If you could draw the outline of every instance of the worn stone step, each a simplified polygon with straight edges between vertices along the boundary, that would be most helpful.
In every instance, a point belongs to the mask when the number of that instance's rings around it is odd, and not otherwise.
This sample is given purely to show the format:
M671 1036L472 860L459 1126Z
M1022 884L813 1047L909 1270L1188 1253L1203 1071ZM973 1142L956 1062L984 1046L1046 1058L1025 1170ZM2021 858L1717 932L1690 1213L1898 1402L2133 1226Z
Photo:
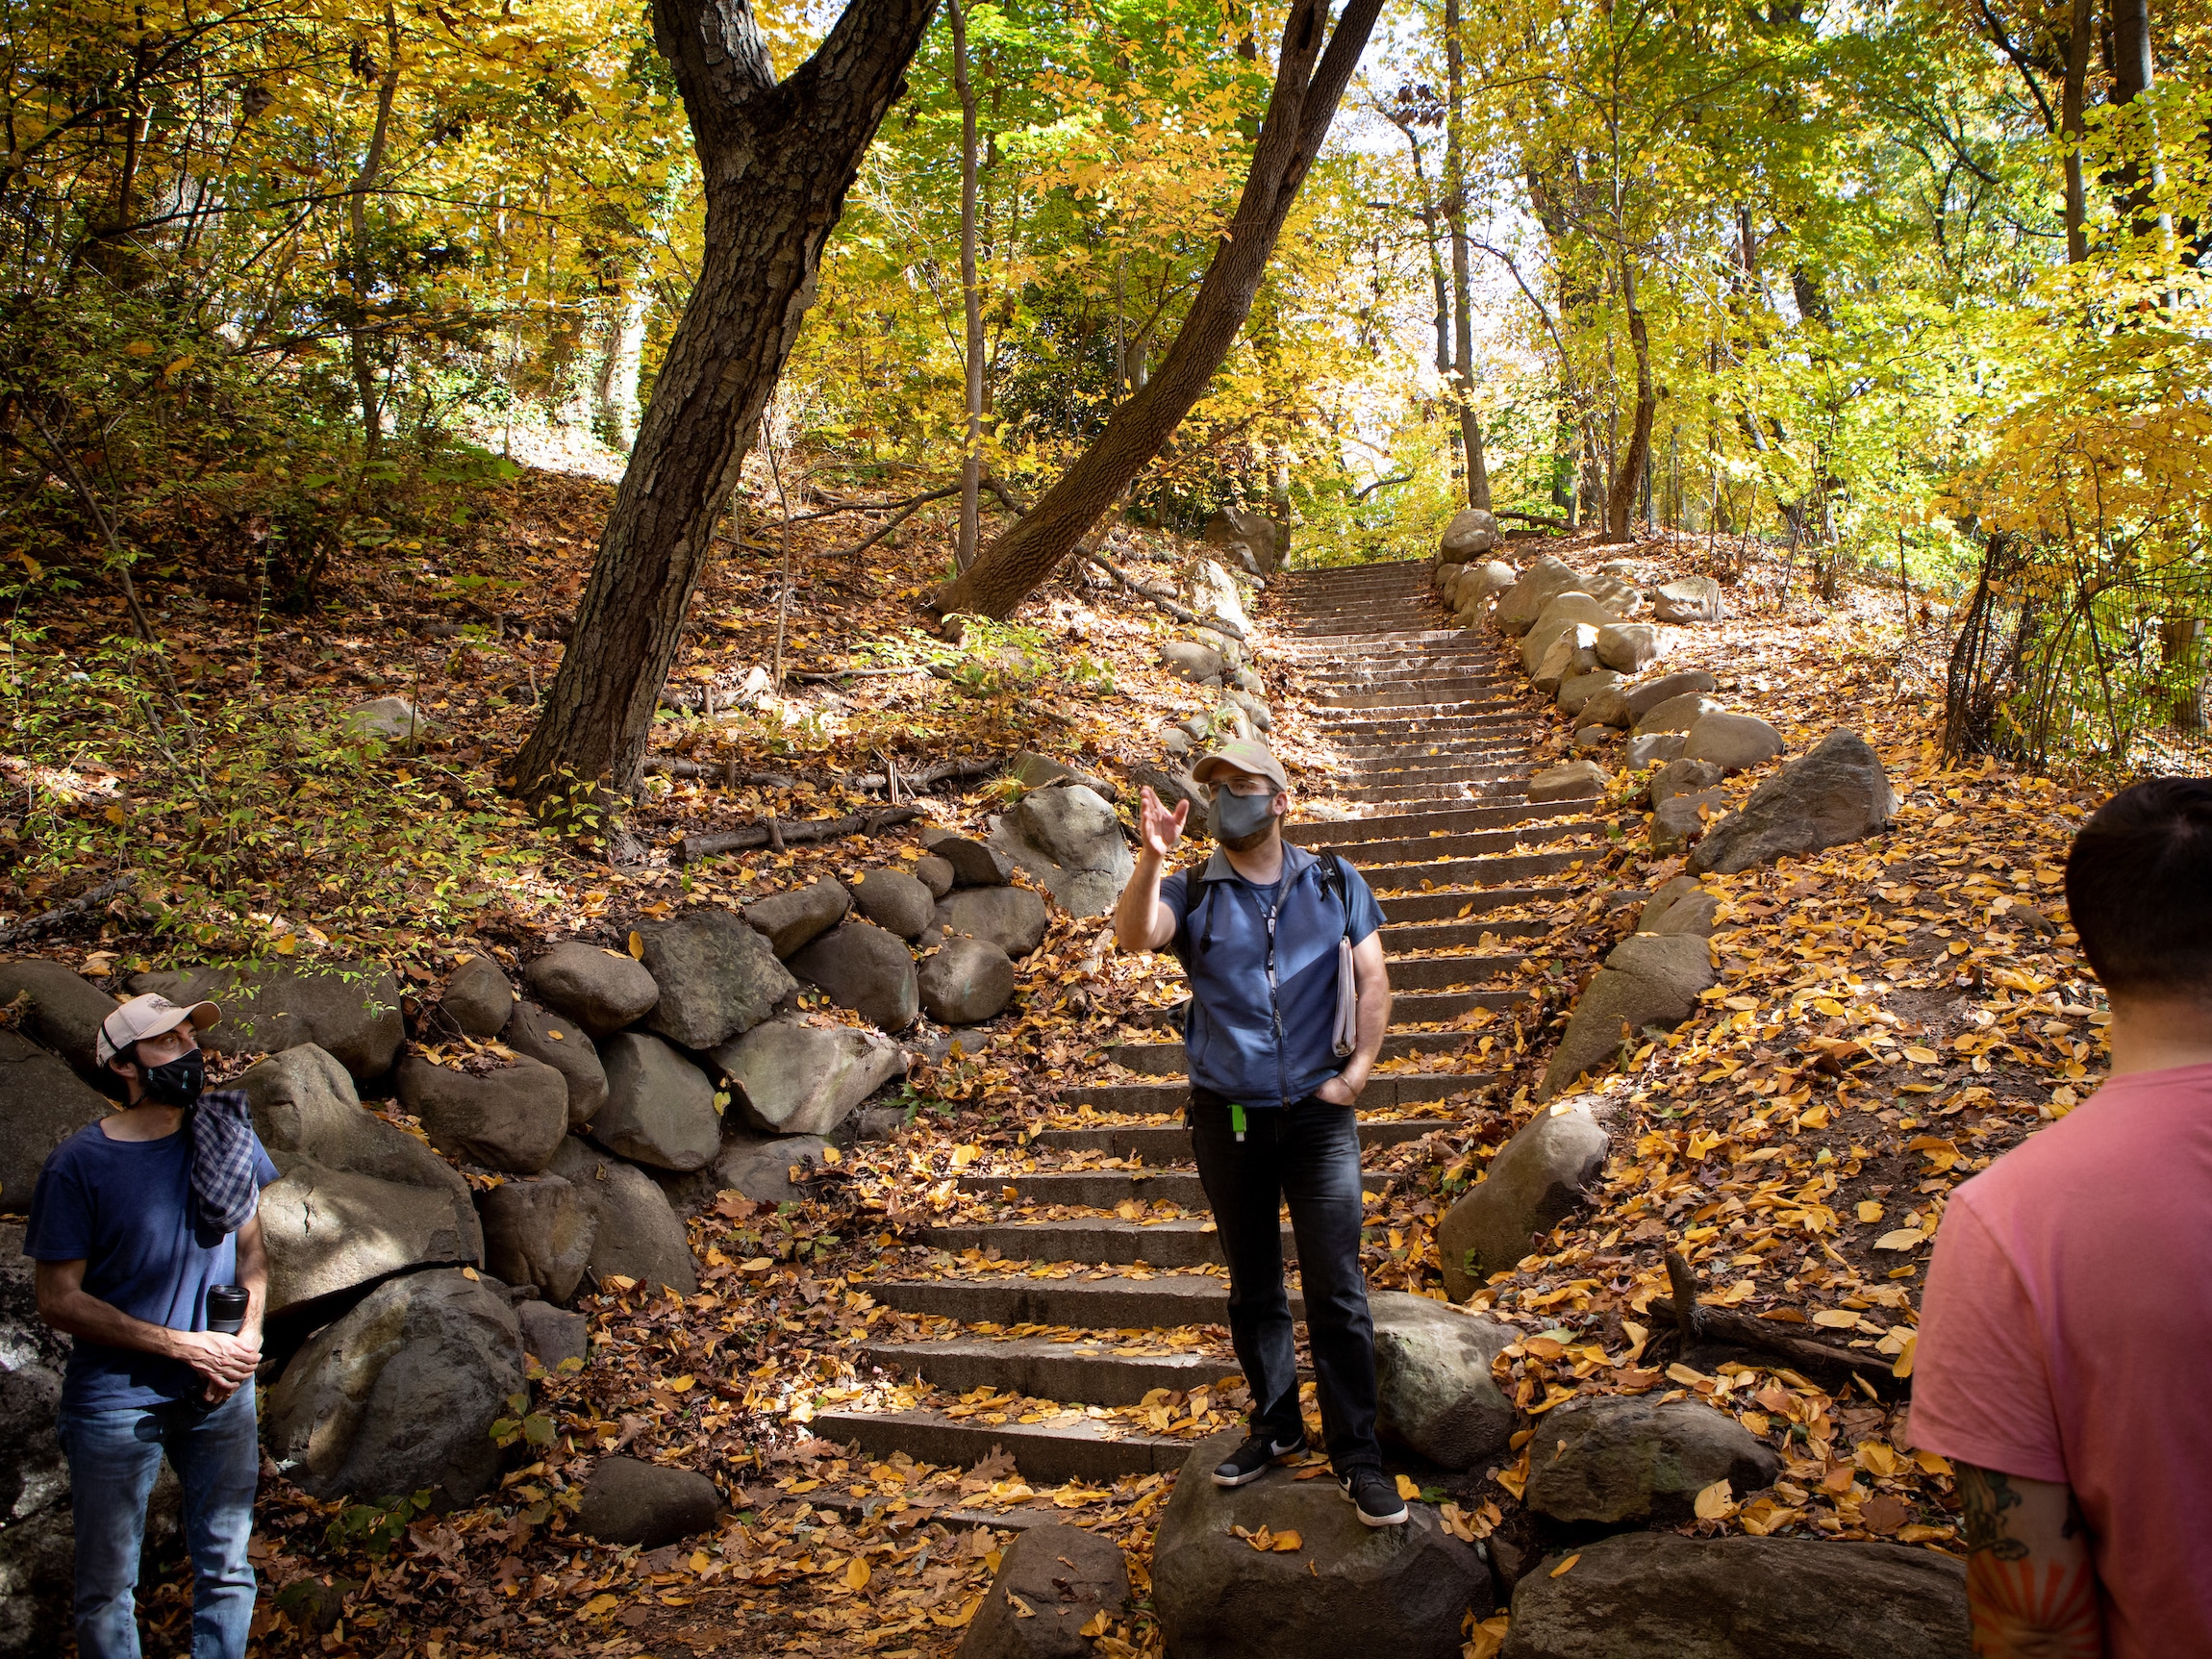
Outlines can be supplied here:
M1497 889L1473 892L1438 891L1391 894L1380 899L1386 919L1385 951L1394 949L1392 928L1442 922L1475 922L1492 911L1559 899L1567 895L1567 890L1553 887L1540 888L1507 885ZM1549 931L1541 922L1534 931Z
M1395 650L1422 650L1464 640L1465 631L1452 627L1430 626L1396 630L1336 631L1319 632L1304 628L1286 629L1285 655L1299 661L1347 660Z
M1109 1345L1125 1339L1093 1336L1072 1343L1042 1337L1000 1339L970 1337L863 1345L863 1361L961 1395L980 1387L1016 1392L1033 1398L1112 1407L1140 1404L1154 1388L1185 1393L1196 1386L1242 1380L1241 1368L1232 1353L1202 1350L1141 1355L1115 1354Z
M1064 1091L1060 1101L1067 1107L1125 1114L1181 1113L1188 1100L1190 1090L1179 1074L1155 1082L1083 1085ZM1385 1110L1441 1100L1490 1082L1488 1073L1423 1073L1371 1075L1360 1098L1364 1109ZM1427 1050L1439 1045L1436 1034L1410 1034L1425 1043Z
M1309 698L1309 709L1314 718L1325 720L1334 712L1434 707L1506 710L1521 706L1500 688L1484 681L1445 679Z
M898 1413L834 1411L817 1414L809 1425L814 1435L837 1445L857 1445L865 1456L879 1461L902 1450L918 1462L966 1468L1001 1448L1012 1455L1018 1471L1030 1482L1057 1484L1077 1480L1102 1485L1127 1476L1178 1470L1190 1454L1191 1442L1123 1430L1121 1426L1081 1418L1063 1422L990 1425L968 1419L953 1420L937 1411L917 1408Z
M1287 841L1316 850L1334 849L1346 858L1357 859L1367 843L1395 840L1432 839L1438 834L1456 834L1584 815L1590 803L1582 801L1449 807L1428 812L1412 812L1350 820L1326 820L1292 823L1285 832Z
M1445 785L1348 785L1334 792L1340 798L1353 803L1401 807L1429 800L1441 805L1463 800L1472 802L1492 798L1491 792L1496 785L1510 783L1525 788L1525 778L1474 779Z
M1519 882L1566 870L1571 865L1596 854L1567 850L1497 854L1471 858L1437 861L1429 864L1392 866L1369 875L1370 884L1379 891L1386 882L1401 892L1426 882L1435 887L1471 888ZM1395 919L1386 908L1386 918Z
M1042 1150L1087 1151L1136 1161L1150 1167L1171 1167L1190 1162L1191 1148L1189 1132L1179 1123L1119 1123L1073 1129L1042 1130L1034 1137L1032 1144ZM1454 1125L1448 1118L1361 1119L1357 1128L1362 1148L1395 1145ZM1445 1079L1470 1089L1488 1081L1486 1075L1470 1074ZM1371 1079L1362 1097L1363 1107L1382 1079ZM1141 1321L1121 1320L1109 1322L1126 1324Z
M935 1227L921 1233L922 1243L954 1253L969 1250L995 1251L1001 1260L1040 1263L1079 1263L1087 1265L1144 1265L1167 1269L1222 1264L1223 1259L1212 1218L1195 1216L1149 1223L1106 1218L1047 1221L1014 1221ZM1295 1243L1287 1222L1280 1227L1285 1261L1295 1260Z
M1478 946L1485 935L1503 941L1542 938L1551 930L1548 921L1527 918L1483 919L1478 905L1468 917L1384 927L1382 933L1386 953L1392 960L1392 970L1395 976L1400 959L1410 953Z
M1185 1047L1179 1041L1143 1043L1115 1043L1103 1050L1108 1062L1141 1075L1181 1078L1185 1071ZM1431 1052L1436 1046L1434 1036L1394 1029L1385 1037L1378 1060L1399 1060L1417 1051ZM1378 1103L1363 1098L1363 1107L1374 1110Z
M1123 1201L1170 1203L1189 1210L1205 1209L1207 1200L1195 1167L1137 1170L1043 1170L1010 1175L959 1177L960 1190L998 1197L1010 1187L1016 1192L1013 1202L1068 1205L1107 1211ZM1389 1182L1387 1174L1363 1170L1363 1186L1378 1192Z
M1141 1279L1119 1274L1045 1276L1001 1272L989 1274L852 1282L848 1288L898 1312L954 1320L967 1326L989 1323L1004 1327L1031 1324L1102 1330L1162 1328L1226 1323L1227 1280L1207 1274L1162 1274ZM1294 1317L1302 1313L1302 1301L1295 1288L1292 1295Z

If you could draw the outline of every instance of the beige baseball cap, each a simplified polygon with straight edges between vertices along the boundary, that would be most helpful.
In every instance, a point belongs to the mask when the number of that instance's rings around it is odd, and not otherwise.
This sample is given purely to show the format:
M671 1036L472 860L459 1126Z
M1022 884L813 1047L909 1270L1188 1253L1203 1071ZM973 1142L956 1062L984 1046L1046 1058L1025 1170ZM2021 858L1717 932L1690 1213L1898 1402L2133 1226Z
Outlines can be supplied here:
M1221 769L1231 769L1265 778L1273 783L1278 792L1288 792L1290 785L1284 767L1267 747L1256 740L1237 739L1218 744L1193 766L1190 776L1196 782L1209 783Z
M136 1042L168 1032L189 1019L202 1032L219 1022L222 1016L218 1006L210 1000L189 1005L178 1004L158 993L142 993L120 1004L101 1021L95 1047L98 1064L104 1068Z

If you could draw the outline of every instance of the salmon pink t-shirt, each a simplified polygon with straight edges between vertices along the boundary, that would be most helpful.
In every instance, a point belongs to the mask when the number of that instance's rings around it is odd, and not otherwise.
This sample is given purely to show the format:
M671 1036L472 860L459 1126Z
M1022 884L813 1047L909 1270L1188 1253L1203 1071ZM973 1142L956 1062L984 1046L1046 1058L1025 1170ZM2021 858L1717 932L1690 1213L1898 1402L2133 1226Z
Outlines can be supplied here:
M2007 1475L2071 1485L2093 1535L2110 1659L2155 1659L2212 1654L2212 1065L2120 1076L1957 1190L1944 1216L1924 1294L1916 1356L1910 1431L1916 1445Z

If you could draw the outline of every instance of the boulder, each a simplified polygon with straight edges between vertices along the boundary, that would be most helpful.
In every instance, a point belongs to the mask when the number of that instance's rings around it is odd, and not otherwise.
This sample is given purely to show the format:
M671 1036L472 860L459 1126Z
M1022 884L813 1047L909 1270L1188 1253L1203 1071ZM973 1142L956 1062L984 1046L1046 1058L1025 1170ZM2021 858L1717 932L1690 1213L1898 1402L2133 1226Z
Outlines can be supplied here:
M1695 937L1636 934L1617 944L1585 989L1545 1073L1537 1097L1547 1100L1584 1072L1607 1068L1624 1042L1639 1042L1645 1029L1672 1030L1694 1012L1699 993L1717 981L1705 940Z
M994 1018L1011 1002L1016 987L1016 972L1011 959L997 944L986 940L956 938L947 940L921 964L917 977L920 1007L932 1019L946 1025L969 1025Z
M704 1050L758 1025L797 984L762 935L738 915L721 910L696 910L666 923L641 923L642 963L659 988L659 998L644 1022L649 1030L684 1047Z
M1640 716L1635 729L1640 733L1648 732L1682 731L1686 734L1703 718L1722 711L1722 705L1706 693L1694 691L1678 694L1655 705Z
M1527 799L1533 803L1598 797L1611 781L1611 774L1602 765L1589 758L1568 762L1536 774L1527 782Z
M1726 772L1742 770L1782 754L1786 745L1781 734L1772 725L1752 716L1716 712L1708 715L1689 730L1683 753L1690 760L1711 763Z
M1628 770L1639 770L1650 766L1674 760L1680 757L1687 742L1687 734L1675 732L1652 732L1630 737L1626 743L1624 763Z
M1654 811L1673 796L1693 793L1711 789L1722 781L1722 768L1705 760L1685 758L1669 761L1657 769L1647 787L1647 798Z
M386 696L361 702L349 708L341 717L341 730L350 738L387 742L408 742L429 735L438 729L436 722L416 711L406 697Z
M1576 755L1589 755L1603 752L1620 735L1614 728L1598 725L1586 725L1576 727L1571 738L1571 747Z
M661 1188L641 1169L570 1135L563 1141L547 1169L570 1183L593 1221L594 1231L587 1268L596 1278L618 1273L649 1287L665 1284L688 1295L697 1291L696 1269L683 1225Z
M1465 562L1494 549L1499 539L1500 531L1497 519L1488 510L1470 507L1458 511L1448 524L1441 537L1440 555L1444 560Z
M1514 1595L1511 1625L1498 1659L1967 1659L1972 1650L1963 1562L1954 1557L1906 1546L1775 1537L1690 1538L1668 1532L1635 1532L1584 1545L1571 1571L1554 1575L1547 1566L1521 1576Z
M526 1299L515 1305L524 1354L535 1359L546 1370L556 1370L566 1360L586 1361L589 1356L589 1324L584 1315L555 1307L543 1300Z
M608 1149L640 1164L678 1171L699 1169L713 1160L719 1148L721 1120L714 1102L715 1089L702 1069L666 1043L641 1033L620 1033L609 1039L600 1051L608 1084L608 1100L589 1123L589 1137Z
M594 1219L567 1180L551 1175L507 1182L483 1194L480 1209L485 1244L484 1266L498 1279L513 1286L533 1285L549 1302L566 1303L573 1295L588 1263L595 1227Z
M1011 860L981 842L966 837L946 832L924 831L922 840L930 854L951 865L955 887L980 888L1005 885L1010 879L1013 868Z
M1646 608L1645 595L1637 583L1601 566L1598 571L1584 577L1583 588L1623 621L1639 616Z
M1100 1651L1082 1631L1103 1611L1110 1622L1122 1617L1131 1594L1126 1561L1113 1537L1064 1523L1043 1523L1018 1533L1003 1552L999 1568L958 1649L959 1659L1091 1659Z
M518 1321L502 1288L456 1269L436 1269L390 1279L300 1347L268 1395L263 1420L266 1449L291 1480L315 1497L380 1501L428 1489L464 1507L495 1486L501 1455L490 1433L509 1395L526 1388Z
M399 983L388 968L370 964L339 963L325 968L224 969L202 968L135 974L129 982L132 993L157 992L185 1006L206 998L221 1005L223 1019L201 1038L203 1047L220 1054L271 1053L310 1043L325 1049L359 1081L379 1077L390 1071L403 1043Z
M1709 788L1669 796L1653 811L1647 841L1653 854L1664 857L1683 851L1707 831L1707 812L1717 817L1725 812L1725 794L1719 789Z
M1454 1301L1464 1301L1495 1272L1509 1269L1533 1248L1533 1240L1549 1231L1582 1203L1585 1191L1602 1172L1610 1144L1608 1105L1597 1096L1577 1096L1545 1105L1490 1161L1483 1179L1457 1200L1437 1228L1437 1244L1446 1291Z
M1557 689L1555 701L1561 710L1571 715L1578 715L1594 696L1621 683L1623 675L1610 668L1599 667L1582 671L1562 680Z
M31 1001L22 1028L28 1036L83 1072L99 1073L95 1043L100 1024L117 1004L115 998L95 987L63 964L39 958L27 958L0 964L0 1007L6 1007L27 993Z
M533 1174L542 1170L567 1128L566 1080L551 1067L523 1057L481 1074L443 1066L411 1055L401 1061L395 1079L396 1093L408 1111L419 1118L433 1146L452 1157L513 1173Z
M837 1005L856 1011L882 1029L896 1032L911 1024L918 1010L917 971L908 944L895 935L867 921L849 922L819 938L792 959L792 967L800 977L819 987Z
M1193 807L1187 822L1201 826L1209 804L1205 791L1181 767L1174 769L1140 765L1130 769L1132 782L1142 787L1149 787L1163 805L1171 813L1180 802L1189 801Z
M1043 885L1066 911L1076 917L1098 916L1112 910L1135 865L1112 805L1081 784L1064 784L1029 792L1005 813L988 843Z
M1370 1290L1378 1395L1378 1434L1429 1463L1451 1470L1478 1470L1504 1453L1516 1423L1514 1405L1493 1378L1492 1361L1521 1334L1484 1315L1459 1312L1431 1298L1399 1292Z
M775 1204L802 1199L807 1194L791 1180L790 1169L811 1159L817 1167L823 1163L823 1154L830 1143L819 1136L808 1134L763 1137L739 1134L727 1141L714 1168L715 1191L734 1191L759 1203Z
M488 955L473 954L448 976L440 994L440 1008L454 1026L469 1037L481 1040L498 1037L507 1022L517 1000L503 972Z
M1461 576L1470 566L1463 563L1447 562L1437 565L1431 582L1448 609L1453 607L1452 591Z
M1174 640L1164 642L1160 650L1162 664L1171 672L1185 680L1200 684L1219 684L1226 666L1221 654L1210 647L1190 641Z
M1640 673L1657 658L1659 641L1658 630L1647 623L1615 622L1599 629L1596 648L1599 661L1607 666L1627 674Z
M723 1508L720 1492L709 1477L691 1470L616 1455L602 1458L586 1485L572 1524L575 1531L602 1543L656 1548L713 1529Z
M1550 598L1568 591L1583 591L1581 574L1556 559L1547 556L1540 558L1522 571L1514 585L1500 592L1491 618L1505 635L1516 638L1528 630Z
M578 1020L553 1015L530 1002L517 1000L500 1038L510 1049L560 1070L566 1082L568 1125L572 1130L588 1123L607 1098L607 1078L595 1047Z
M1223 548L1250 575L1265 577L1271 574L1290 546L1290 528L1274 518L1242 507L1228 506L1219 509L1207 518L1201 535L1207 543Z
M1556 641L1571 629L1579 626L1592 630L1584 642L1595 654L1596 631L1619 620L1590 594L1572 588L1548 598L1523 637L1520 651L1523 669L1533 674Z
M1713 675L1698 669L1685 669L1641 681L1625 690L1623 694L1630 724L1640 724L1645 715L1664 702L1690 692L1711 692L1718 689Z
M729 1077L733 1102L746 1124L772 1135L824 1135L839 1126L856 1106L891 1078L903 1074L905 1061L899 1046L875 1032L788 1014L763 1023L738 1042L715 1049L709 1057Z
M350 1074L330 1054L311 1044L277 1053L248 1068L231 1086L246 1093L256 1132L281 1173L307 1160L330 1169L352 1170L405 1184L439 1187L465 1198L466 1182L417 1139L362 1107Z
M1235 579L1219 561L1201 559L1194 563L1186 586L1189 607L1197 616L1217 618L1230 623L1242 631L1249 629L1250 622Z
M1661 585L1652 592L1654 614L1661 622L1681 623L1722 620L1725 613L1721 586L1714 578L1703 576L1691 576L1676 579Z
M1731 1417L1696 1399L1662 1402L1627 1395L1571 1399L1546 1415L1539 1428L1543 1454L1533 1458L1525 1495L1526 1508L1559 1522L1616 1526L1648 1522L1671 1525L1691 1520L1697 1494L1725 1478L1739 1498L1772 1483L1781 1470L1776 1453Z
M912 873L929 892L935 899L943 899L952 889L957 879L952 866L946 859L929 853L915 861Z
M1454 609L1465 611L1514 586L1517 578L1511 566L1499 561L1493 560L1478 566L1469 566L1457 584L1453 595Z
M1024 958L1042 943L1048 923L1043 900L1033 891L1010 887L955 892L938 905L935 917L949 938L970 937L994 943L1011 958Z
M836 880L823 879L803 888L774 893L744 908L744 919L767 939L778 960L787 959L846 917L854 902L847 889Z
M524 978L545 1007L577 1021L594 1039L628 1025L653 1010L661 992L644 965L626 954L577 941L560 943L523 968Z
M1627 686L1618 685L1600 690L1586 702L1579 716L1582 722L1625 730L1635 723L1628 709L1626 699Z
M916 940L934 923L935 893L921 881L905 871L878 867L861 871L853 880L850 889L853 904L867 919L902 938Z
M27 1213L39 1169L56 1146L86 1126L103 1120L113 1109L113 1102L82 1082L64 1062L12 1030L0 1028L0 1210Z
M1405 1525L1374 1528L1365 1525L1330 1478L1295 1481L1276 1474L1239 1489L1218 1488L1210 1472L1243 1439L1242 1427L1198 1442L1184 1467L1154 1538L1151 1597L1165 1636L1165 1659L1340 1659L1349 1651L1391 1655L1393 1659L1459 1659L1465 1615L1489 1613L1494 1596L1490 1572L1476 1548L1452 1537L1429 1506L1413 1503ZM1273 1536L1296 1533L1295 1550L1257 1550L1232 1528L1255 1532L1264 1524Z
M1571 624L1558 635L1530 674L1532 683L1538 691L1549 695L1555 694L1567 678L1588 674L1598 666L1594 647L1596 630L1587 624Z
M1798 856L1862 839L1887 824L1898 804L1877 756L1857 733L1837 727L1803 756L1760 784L1739 811L1712 826L1690 857L1693 873L1735 873L1789 856Z
M1232 689L1223 692L1223 701L1234 705L1243 711L1255 730L1264 734L1272 733L1273 721L1271 711L1260 697L1246 691ZM1110 792L1100 791L1101 795L1110 800L1116 798Z
M1636 925L1636 932L1671 935L1694 935L1700 938L1710 936L1719 906L1719 895L1701 887L1694 877L1677 875L1662 886L1644 905Z

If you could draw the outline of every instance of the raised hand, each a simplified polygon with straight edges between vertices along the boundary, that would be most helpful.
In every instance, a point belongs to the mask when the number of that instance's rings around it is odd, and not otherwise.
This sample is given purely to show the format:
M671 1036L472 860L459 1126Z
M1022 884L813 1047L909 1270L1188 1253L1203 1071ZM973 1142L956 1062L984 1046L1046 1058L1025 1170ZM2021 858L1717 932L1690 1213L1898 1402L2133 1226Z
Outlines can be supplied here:
M1142 847L1164 858L1169 855L1181 835L1189 816L1191 803L1187 799L1180 802L1172 813L1169 812L1148 785L1141 788L1138 826Z

